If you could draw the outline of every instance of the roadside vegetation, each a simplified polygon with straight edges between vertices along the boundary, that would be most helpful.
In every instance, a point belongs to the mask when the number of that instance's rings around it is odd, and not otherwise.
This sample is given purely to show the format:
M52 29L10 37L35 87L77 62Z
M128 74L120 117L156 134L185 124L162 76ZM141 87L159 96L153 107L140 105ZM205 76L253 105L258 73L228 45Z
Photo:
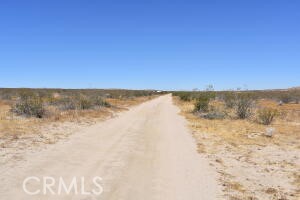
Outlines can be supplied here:
M49 111L51 106L56 108L59 110L81 110L98 109L102 107L112 107L108 101L111 99L126 100L155 95L155 91L114 90L78 90L56 89L0 89L0 100L8 104L12 105L11 111L17 114L22 115L29 117L34 117L41 118L46 117Z
M1 88L0 93L0 138L5 136L17 138L16 135L21 135L32 131L38 126L52 122L76 121L85 119L91 121L98 118L102 118L111 115L111 113L124 109L129 106L137 104L147 100L157 95L157 91L145 90L119 90L83 89L21 89L17 89Z
M207 157L211 160L211 165L215 167L219 173L225 199L243 200L246 199L266 199L279 200L288 199L295 200L300 198L300 173L299 175L300 168L299 164L300 160L300 106L299 102L300 98L300 90L295 89L285 90L247 91L215 91L211 90L188 92L173 92L174 101L181 109L182 113L190 123L198 148L198 152Z
M281 90L259 91L213 91L205 90L207 91L187 92L186 91L180 92L173 92L173 96L177 96L180 100L184 102L188 102L194 105L193 113L201 117L204 117L213 113L220 112L224 115L224 118L234 118L239 119L252 120L261 123L265 125L269 125L278 117L284 117L285 113L283 108L287 105L295 105L299 104L300 98L300 90ZM259 103L265 103L268 102L272 102L272 105L276 103L276 106L270 106L262 105ZM210 119L214 119L211 116Z
M151 90L112 90L90 89L21 89L0 88L0 164L4 164L8 161L16 159L21 159L26 151L34 148L41 149L58 141L66 139L72 134L78 131L96 123L115 116L119 112L125 110L132 106L136 105L151 99L163 93Z

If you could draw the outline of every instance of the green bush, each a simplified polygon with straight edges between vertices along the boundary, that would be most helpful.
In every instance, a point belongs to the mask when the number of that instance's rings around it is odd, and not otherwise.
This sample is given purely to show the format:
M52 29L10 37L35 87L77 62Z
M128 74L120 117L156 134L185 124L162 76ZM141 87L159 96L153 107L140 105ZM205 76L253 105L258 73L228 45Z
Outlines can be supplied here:
M258 111L258 121L263 124L266 125L267 125L271 124L274 119L278 114L278 110L270 108L264 108Z
M88 98L84 96L80 96L78 101L78 105L79 109L85 110L87 109L91 109L93 106L93 102Z
M42 98L34 94L30 93L23 93L21 96L19 101L13 106L12 111L16 113L21 115L32 116L39 118L43 118L46 112L46 111L43 104Z
M191 94L187 92L181 92L183 93L179 93L178 96L179 96L181 100L186 101L190 101L191 99Z
M239 93L236 98L235 105L235 110L238 118L241 119L245 119L249 117L252 113L252 109L253 107L254 101L250 94L246 93Z
M288 103L292 102L293 100L293 99L292 95L291 95L287 93L280 96L280 101L282 101L282 102L287 104Z
M54 101L54 105L55 105L61 110L76 110L78 106L78 102L74 99L76 98L67 97L65 97Z
M101 97L99 96L95 98L93 103L95 106L104 107L111 107L111 105Z
M226 92L223 97L224 103L225 101L225 106L228 108L233 108L235 104L235 96L234 92Z
M211 91L206 91L208 92L202 92L197 95L195 104L194 107L195 105L195 110L193 111L198 112L208 112L209 110L209 104L210 100L215 98L215 92Z
M226 113L218 111L214 110L216 111L211 111L201 116L203 117L203 118L212 120L215 119L224 119L226 117Z
M56 106L61 110L74 110L79 109L83 110L92 109L96 107L109 107L111 106L109 103L99 96L94 97L93 95L92 97L81 95L77 96L76 94L76 96L68 97L61 98L54 101L52 104Z
M208 112L210 99L208 96L203 96L205 95L198 97L195 103L195 112Z

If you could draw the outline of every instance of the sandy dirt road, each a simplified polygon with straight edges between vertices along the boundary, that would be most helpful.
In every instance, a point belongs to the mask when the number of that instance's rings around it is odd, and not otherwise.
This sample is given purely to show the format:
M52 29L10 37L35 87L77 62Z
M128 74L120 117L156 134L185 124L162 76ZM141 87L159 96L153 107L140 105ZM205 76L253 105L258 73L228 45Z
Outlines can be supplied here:
M9 168L0 167L0 199L4 200L53 199L77 199L88 200L92 199L119 200L198 200L217 199L218 186L216 180L216 174L210 167L207 161L197 153L195 142L186 126L185 120L178 114L179 109L173 105L171 95L165 95L137 106L121 114L117 117L95 125L73 135L66 141L54 144L44 151L32 153L26 157L26 161ZM78 177L77 182L80 186L81 176L85 179L84 192L90 192L96 187L91 180L96 176L102 177L101 186L104 191L100 196L94 195L75 195L75 190L68 195L63 192L57 195L59 178L61 176L66 184L71 183L72 177ZM43 177L54 177L55 183L52 188L55 193L51 195L47 190L47 196L43 194ZM22 186L23 180L30 176L37 176L41 182L34 180L27 181L26 188L32 192L40 190L38 195L30 196L23 191Z

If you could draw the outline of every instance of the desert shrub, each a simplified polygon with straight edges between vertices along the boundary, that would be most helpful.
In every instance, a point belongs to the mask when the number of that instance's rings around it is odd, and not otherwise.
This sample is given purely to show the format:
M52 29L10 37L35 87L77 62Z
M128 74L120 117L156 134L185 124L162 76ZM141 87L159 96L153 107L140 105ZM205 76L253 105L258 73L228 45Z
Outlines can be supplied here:
M251 95L247 93L239 93L238 95L237 93L235 104L235 110L238 118L241 119L245 119L249 117L252 113L252 109L253 107L254 101Z
M13 93L7 89L0 89L0 99L5 100L11 100L13 96Z
M83 110L92 109L96 107L109 107L111 106L109 103L99 96L93 97L94 96L90 97L81 95L74 95L76 96L72 96L60 98L55 100L53 104L53 105L57 106L60 110L74 110L79 109Z
M93 103L95 106L104 107L110 107L111 105L101 97L99 96L95 98L93 102Z
M209 120L218 119L224 119L226 117L226 113L222 112L223 111L213 110L214 111L209 111L209 112L202 115L200 116L206 119L211 119Z
M32 116L39 118L41 118L45 116L46 111L43 104L42 98L32 93L23 93L17 103L13 106L12 111L16 113L21 115Z
M299 90L294 90L292 91L294 98L295 103L298 104L299 104L300 100L300 90L298 89Z
M190 101L191 99L191 95L187 92L182 92L178 94L178 95L182 101Z
M258 121L263 124L266 125L267 125L271 124L274 119L278 114L278 110L270 108L264 108L258 111Z
M297 97L296 98L296 103L299 104L300 100L300 92L299 92Z
M198 113L198 117L199 116L203 118L212 120L215 119L223 119L225 118L227 114L226 109L225 111L223 107L216 106L210 105L209 104L208 112L204 113Z
M208 112L209 110L209 104L210 100L215 98L215 92L202 92L198 94L196 98L196 101L194 105L195 109L194 111L197 112Z
M204 92L204 94L206 97L207 95L209 99L212 100L216 99L216 92L212 91L207 91L209 92Z
M208 112L210 99L209 97L205 95L200 95L202 96L198 96L194 105L195 108L194 109L195 112Z
M233 108L235 104L235 96L234 92L226 92L223 97L224 102L226 107L229 108Z
M288 93L284 94L283 93L280 97L280 101L284 103L289 103L293 101L293 99L292 95L291 95Z
M74 98L68 97L63 97L65 98L61 98L55 101L54 104L55 105L61 110L73 110L77 109L78 105L78 103Z
M200 97L196 100L195 105L195 110L193 111L198 112L207 112L209 107L209 98L205 97Z
M80 96L78 100L78 108L83 110L90 109L93 107L93 103L89 98L84 96Z

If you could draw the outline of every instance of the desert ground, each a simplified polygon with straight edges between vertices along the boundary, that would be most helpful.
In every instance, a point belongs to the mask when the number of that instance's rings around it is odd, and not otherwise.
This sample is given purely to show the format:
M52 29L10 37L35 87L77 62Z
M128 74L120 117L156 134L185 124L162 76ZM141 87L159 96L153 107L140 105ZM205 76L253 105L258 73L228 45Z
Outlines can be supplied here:
M104 192L99 199L171 199L218 199L218 190L217 175L206 158L198 154L196 144L186 125L184 118L178 114L179 110L172 102L171 94L151 100L120 114L116 117L93 125L72 135L68 139L54 144L43 150L30 152L21 161L11 160L1 165L1 182L0 191L2 199L28 199L21 186L24 177L33 175L38 177L49 176L69 178L73 176L84 177L100 176L103 180ZM70 199L70 197L36 195L30 199ZM82 199L80 196L75 196L71 199ZM93 199L91 195L83 199ZM37 185L29 185L33 188Z
M50 91L52 104L48 105L49 103L48 97L43 99L45 112L45 116L38 118L37 117L28 115L15 113L12 109L20 100L20 92L10 89L6 98L0 100L0 165L5 164L12 160L22 160L24 153L30 150L35 151L40 148L42 150L45 146L54 144L59 141L66 139L75 132L77 132L92 125L114 117L120 112L127 110L131 107L139 104L155 97L155 95L149 96L132 96L124 98L119 97L120 92L117 92L118 95L104 99L108 106L101 106L91 107L87 109L75 108L69 107L69 104L73 99L78 100L78 96L73 96L74 90L72 93L72 97L65 97L66 93L64 90L59 96L56 91L52 93ZM91 98L91 94L87 94L87 99ZM68 102L59 102L64 99ZM7 95L0 94L0 96L4 97ZM59 105L55 105L54 103L60 103ZM100 95L96 93L95 96ZM46 90L40 90L44 92Z
M224 199L241 200L255 199L278 200L287 200L285 199L298 200L300 197L300 128L300 104L294 103L279 104L277 100L272 100L268 98L264 99L260 98L256 100L256 105L253 109L253 114L246 119L238 119L235 115L233 109L226 108L223 101L219 100L212 100L209 104L208 114L213 113L212 117L207 118L205 115L198 117L203 113L195 112L195 100L187 101L180 100L180 97L174 97L174 103L180 107L181 113L189 122L189 126L193 131L193 135L197 143L199 153L210 160L210 165L214 167L219 176L219 181L222 185L223 195ZM266 109L277 110L277 114L275 119L271 124L265 125L258 122L258 115L259 109ZM270 128L274 131L272 136L266 134ZM225 114L219 117L218 113ZM298 93L291 93L292 96Z
M58 95L56 90L46 92L52 95L40 95L45 90L33 91L39 95L25 93L29 98L22 99L19 94L9 90L9 96L0 100L0 199L120 199L179 200L194 199L213 200L217 199L240 200L298 200L300 196L300 146L299 142L300 124L300 104L289 96L282 97L284 103L273 97L281 96L283 92L253 92L257 97L248 105L252 113L242 119L236 118L236 106L230 107L225 106L237 97L226 99L223 93L207 92L187 92L168 94L158 94L151 92L110 91L110 95L105 91L79 91L75 96L73 91L62 91ZM22 188L23 180L28 176L63 178L70 184L73 177L91 179L96 176L101 177L103 192L100 196L89 194L81 194L57 195L58 185L53 186L54 194L28 196ZM41 184L34 182L27 185L32 190L41 189ZM89 183L85 183L85 191L91 191L93 186ZM260 121L266 116L272 115L271 121ZM266 134L270 128L273 135ZM298 96L289 92L293 98ZM207 94L214 96L206 99ZM247 103L249 99L241 101Z

